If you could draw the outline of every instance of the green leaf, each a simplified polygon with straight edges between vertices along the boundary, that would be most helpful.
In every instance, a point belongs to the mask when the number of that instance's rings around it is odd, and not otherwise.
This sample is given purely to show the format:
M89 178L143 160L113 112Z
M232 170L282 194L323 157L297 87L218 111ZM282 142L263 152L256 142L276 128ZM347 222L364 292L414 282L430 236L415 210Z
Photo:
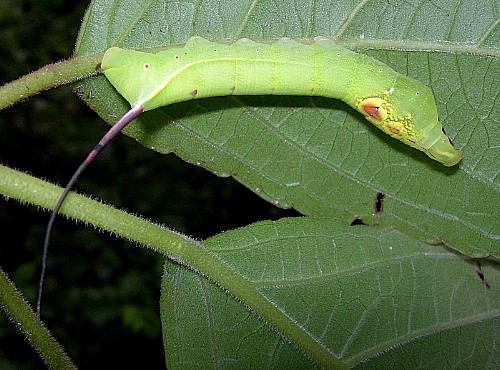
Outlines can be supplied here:
M170 257L197 271L166 263L161 302L165 352L169 368L274 367L348 366L389 368L410 367L498 367L499 268L493 261L470 261L455 251L474 257L500 256L499 95L498 5L494 1L425 3L373 1L352 4L347 2L222 1L98 1L91 3L81 28L75 54L88 55L116 46L142 49L183 44L193 34L217 41L246 37L263 41L284 36L302 38L326 35L354 50L367 53L433 88L443 126L465 156L458 168L447 169L418 152L384 136L341 102L325 99L292 97L231 97L177 104L145 114L126 131L145 146L166 154L171 152L220 176L232 176L265 199L281 207L292 207L309 217L253 225L217 236L202 243L205 259L196 254L187 260L187 247L197 243L187 239L178 244L175 233L163 230L164 238L149 239L155 226L146 222L134 226L143 230L143 239L131 238L148 246L161 245ZM75 85L78 92L103 119L113 124L129 107L102 75ZM113 223L106 229L128 238L132 222L122 211L95 221L94 206L69 200L62 211L93 224ZM45 193L50 186L37 184L34 191L22 190L24 181L9 186L22 192L14 197L49 208L60 190L51 188L51 197L41 202L28 199ZM362 220L366 226L348 227L354 219Z
M163 2L123 2L118 5L95 1L84 21L76 51L80 55L102 51L111 46L143 49L183 44L190 36L199 35L214 41L244 37L261 40L289 37L329 36L355 50L366 52L397 70L430 85L436 96L440 117L450 137L466 155L459 167L446 169L416 151L384 136L341 102L326 99L291 97L229 97L177 104L145 114L126 131L145 146L163 153L173 153L220 176L231 176L268 201L281 207L293 207L306 216L325 217L329 222L316 219L290 221L290 227L278 226L280 237L266 239L264 224L224 235L218 241L217 255L246 279L268 282L259 292L296 323L296 327L317 339L320 346L347 365L410 366L467 366L468 357L484 362L493 357L496 332L485 330L499 317L497 308L486 320L470 295L483 300L486 289L473 266L438 243L472 257L499 256L500 213L498 104L499 88L498 40L495 19L480 16L450 0L445 6L383 3L371 0L359 6L331 2L317 8L308 3L234 1L228 6L209 1L200 3L183 2L165 7ZM209 362L212 367L306 365L286 343L265 326L205 280L179 267L167 267L163 282L162 313L166 357L169 367L198 367ZM94 98L87 101L110 124L128 109L128 105L101 76L77 87ZM316 270L299 270L290 278L283 272L308 266L301 258L317 263L332 274L325 277ZM477 340L479 332L487 336L485 348L469 347L466 343ZM374 228L351 229L347 226L355 217ZM239 239L251 229L256 251ZM432 352L436 344L459 339L461 343ZM238 250L229 262L220 250ZM337 238L344 239L348 247L337 248ZM492 14L484 3L480 13ZM302 230L308 237L297 237L296 230ZM262 240L269 240L269 248L261 247ZM314 232L299 223L308 221ZM391 257L377 254L393 250ZM309 353L297 340L293 344ZM328 244L333 255L324 253ZM348 250L344 259L336 255ZM321 257L307 254L322 251ZM316 239L325 237L325 246ZM265 356L254 356L257 349Z
M400 71L429 85L436 94L441 121L458 148L464 150L465 158L459 167L447 169L413 149L387 137L342 103L331 99L291 97L232 97L200 100L172 105L145 114L125 132L147 147L163 153L173 152L185 160L208 169L219 176L232 176L265 199L281 207L293 207L306 216L341 217L348 222L356 216L368 224L397 229L429 243L441 243L472 257L500 256L500 190L498 173L500 132L497 118L500 113L498 103L499 83L496 77L500 72L498 42L488 36L496 31L483 22L471 26L467 21L472 16L464 9L447 18L445 10L432 7L415 8L409 5L388 9L373 1L358 9L330 3L323 9L308 9L306 4L290 7L288 3L237 1L229 7L219 7L217 2L190 3L184 2L165 8L163 2L122 2L118 5L96 0L86 15L76 49L77 54L95 53L113 46L144 48L182 44L192 35L200 35L215 41L248 37L258 40L274 39L282 36L295 37L329 36L357 50L371 49L370 54ZM88 102L107 122L114 122L130 107L100 75L78 86L78 90L87 92ZM413 15L406 22L404 36L390 28L378 28L373 20L395 11ZM476 27L474 40L454 29L445 44L441 35L449 27ZM383 212L373 216L376 193L384 193ZM416 20L440 18L432 33ZM288 18L291 9L298 14L310 14L310 19ZM346 15L333 24L330 14L338 11ZM402 20L393 19L394 28Z
M483 264L481 271L489 282L490 289L478 277L478 266L473 262L444 249L419 242L396 231L389 232L368 226L349 227L326 219L299 218L259 223L214 237L204 243L206 248L237 272L299 328L316 339L318 347L325 347L333 358L339 358L346 367L382 368L419 367L423 368L472 367L479 364L485 368L494 368L498 359L495 340L498 336L500 304L498 285L500 276L498 266L492 263ZM265 325L222 291L202 277L179 265L167 263L163 280L162 313L168 368L216 368L311 368L294 350L293 345L282 339L272 329L272 324Z
M276 222L261 222L211 238L201 243L129 214L76 194L71 193L62 209L63 213L149 247L178 263L166 266L162 287L161 311L167 364L169 368L215 368L284 367L291 364L296 368L312 367L301 352L322 368L338 369L354 366L368 366L373 362L389 367L399 364L410 365L414 359L422 357L423 366L445 362L465 366L471 361L477 361L487 368L497 360L495 342L500 312L500 268L492 261L474 261L442 248L417 241L397 231L389 231L370 226L347 226L339 219L286 218ZM0 191L8 196L41 206L53 205L62 188L0 165ZM455 341L453 346L441 346L431 357L428 346Z

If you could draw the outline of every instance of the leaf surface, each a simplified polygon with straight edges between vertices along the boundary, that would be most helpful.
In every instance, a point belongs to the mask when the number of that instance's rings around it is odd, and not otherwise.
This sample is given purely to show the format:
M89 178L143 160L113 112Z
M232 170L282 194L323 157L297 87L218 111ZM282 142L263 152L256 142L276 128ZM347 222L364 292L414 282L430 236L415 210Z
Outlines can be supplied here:
M499 362L496 343L498 322L498 267L486 261L489 290L478 276L476 265L441 245L472 257L500 256L500 164L498 6L494 1L466 4L455 1L404 4L381 1L347 2L223 1L129 1L93 1L83 23L76 49L78 55L102 51L112 46L140 49L180 45L195 34L218 42L246 37L259 41L282 37L307 38L322 35L383 61L396 70L424 82L434 91L441 121L458 149L464 150L464 159L458 167L446 168L381 133L345 104L331 99L292 97L227 97L186 102L147 112L125 132L142 144L163 153L173 153L220 176L231 176L277 207L292 207L310 218L258 224L215 237L204 243L221 261L252 284L289 319L345 365L366 367L467 367L477 360L487 368ZM262 367L311 366L291 346L267 326L213 284L179 266L167 263L163 282L162 315L167 363L172 368L195 368L209 362L212 368L257 366ZM89 103L106 121L113 123L130 107L101 75L77 85ZM360 219L368 226L348 227L353 219Z
M487 263L480 268L489 283L488 289L478 276L478 267L474 262L444 249L419 242L396 231L389 232L376 228L343 226L326 219L298 218L255 224L211 238L204 245L247 281L295 325L315 338L318 347L325 347L334 359L339 359L348 367L374 368L397 368L403 365L426 368L468 367L479 364L485 368L493 368L499 357L494 339L498 337L498 321L500 306L498 286L500 275L495 263ZM167 262L162 285L162 319L168 368L198 368L209 362L213 368L287 368L307 368L311 366L294 350L294 346L281 338L272 329L272 324L265 325L236 301L207 280L179 265ZM293 344L301 348L301 342Z
M156 1L112 2L95 1L85 17L76 50L79 55L104 50L111 46L145 48L183 44L191 35L200 35L215 41L245 37L261 40L275 39L283 36L301 38L322 35L331 37L357 50L371 49L368 53L399 71L428 84L435 93L441 120L449 135L466 155L459 167L445 168L419 152L388 137L365 121L360 114L334 99L291 97L230 97L199 100L172 105L145 114L126 131L145 146L164 153L173 152L185 160L206 168L220 176L232 176L265 199L281 207L293 207L306 216L339 217L350 220L357 216L366 223L395 228L429 243L442 243L469 256L500 256L500 191L498 171L500 134L499 125L498 43L490 37L498 29L484 20L476 25L473 34L458 32L469 28L470 10L464 9L433 26L432 38L426 25L440 15L445 19L446 8L404 6L395 8L372 1L351 8L334 1L315 10L309 2L291 8L286 3L237 1L230 6L209 1L198 4L193 2L165 3ZM90 90L88 102L107 122L115 122L128 108L128 104L116 93L102 75L77 87L81 91ZM406 16L405 33L400 28L388 29L373 21L377 14L392 14L393 11ZM374 202L378 192L385 194L383 212L374 216ZM330 17L331 13L342 14L335 28ZM448 28L446 44L441 35ZM393 28L402 21L393 19ZM427 19L423 25L418 22Z

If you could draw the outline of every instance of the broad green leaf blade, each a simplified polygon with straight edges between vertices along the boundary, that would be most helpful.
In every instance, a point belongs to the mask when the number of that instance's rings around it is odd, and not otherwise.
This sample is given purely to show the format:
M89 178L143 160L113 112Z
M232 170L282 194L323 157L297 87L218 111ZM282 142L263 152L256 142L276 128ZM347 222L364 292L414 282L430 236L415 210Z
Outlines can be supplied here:
M161 313L162 320L166 363L167 369L187 369L212 368L216 369L247 368L263 369L270 368L310 368L315 366L287 341L282 338L254 314L245 309L240 303L205 278L190 272L184 268L167 260L162 284Z
M378 368L467 368L474 364L482 368L493 368L498 361L498 349L495 343L498 336L500 308L500 271L491 261L481 265L439 247L418 242L396 231L389 232L368 226L349 227L333 220L306 218L297 218L255 224L219 235L206 241L205 246L235 271L298 326L315 337L319 344L349 367ZM168 368L285 368L287 363L295 363L294 368L310 368L310 364L297 360L297 353L266 325L214 285L185 268L167 263L162 288L162 316ZM484 281L477 273L483 273Z
M410 363L405 359L414 348L427 355L426 342L456 340L457 330L464 341L459 343L462 347L445 347L439 353L454 356L454 363L460 362L465 349L473 351L474 358L487 364L497 360L495 321L498 317L500 272L497 265L487 261L479 263L439 247L422 243L396 231L389 231L371 226L349 227L339 220L306 218L284 219L278 222L263 222L217 236L202 244L144 220L76 194L71 194L62 212L144 245L200 272L221 286L255 312L260 312L267 323L291 340L287 333L292 333L294 346L317 355L313 358L319 363L337 365L330 368L359 364L380 355L376 360ZM234 312L236 305L217 305L226 298L226 293L197 279L203 290L187 290L178 285L164 291L162 302L162 317L165 329L166 356L175 365L176 361L187 364L185 356L192 356L188 349L172 352L168 345L183 349L186 343L198 345L186 339L208 329L196 325L196 334L190 323L195 321L191 316L206 312L198 321L217 334L228 332L239 340L216 346L210 341L196 351L206 348L217 349L209 357L195 356L220 363L229 358L235 359L241 345L241 338L251 338L245 345L269 352L269 336L265 333L266 346L255 337L254 322L251 330L241 322L229 331L220 326L229 317L253 317L240 304L240 311ZM45 207L52 207L62 188L1 166L0 190L7 196ZM276 361L295 361L290 348L282 348ZM208 291L223 295L209 300ZM197 305L211 301L207 311ZM232 338L215 335L215 342ZM272 341L281 348L282 344L277 337ZM458 348L458 356L448 352ZM482 343L470 349L470 343ZM250 357L245 354L243 362Z
M166 3L158 1L120 2L94 1L84 20L76 50L80 54L102 51L111 46L142 48L183 44L191 35L199 35L215 40L249 37L260 40L288 36L294 37L331 36L356 50L377 49L368 53L400 71L424 82L434 90L444 126L457 147L464 150L465 158L459 167L448 169L430 160L426 156L387 137L364 121L358 114L338 101L295 97L232 97L177 104L144 114L126 132L146 146L163 153L173 152L187 161L208 169L219 176L232 176L265 199L281 207L293 207L305 215L326 217L339 216L348 222L358 215L364 222L398 229L419 239L444 244L469 256L500 256L500 190L498 173L500 132L498 122L500 112L498 104L499 86L498 40L490 36L498 31L486 21L470 23L471 10L459 8L451 17L445 9L457 9L458 3L449 0L445 7L389 4L370 0L361 7L332 2L320 8L311 7L306 2L291 8L288 2L236 1L225 7L215 1ZM112 89L103 76L81 83L77 88L93 108L108 122L115 122L128 108L127 103ZM385 193L383 212L374 217L374 200L378 192ZM418 23L417 19L432 19L432 27ZM484 11L495 7L494 2L483 2ZM399 14L403 16L387 19L387 14ZM384 28L373 19L384 19Z

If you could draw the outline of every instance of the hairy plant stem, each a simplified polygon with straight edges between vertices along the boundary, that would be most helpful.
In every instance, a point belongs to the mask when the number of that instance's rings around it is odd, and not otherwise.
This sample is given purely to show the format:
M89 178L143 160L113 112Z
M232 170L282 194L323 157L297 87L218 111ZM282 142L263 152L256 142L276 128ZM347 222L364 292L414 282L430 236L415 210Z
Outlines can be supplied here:
M18 102L44 91L60 86L72 83L81 79L100 73L99 66L103 53L98 53L87 56L77 57L70 59L47 65L14 81L8 83L0 87L0 110L8 107Z

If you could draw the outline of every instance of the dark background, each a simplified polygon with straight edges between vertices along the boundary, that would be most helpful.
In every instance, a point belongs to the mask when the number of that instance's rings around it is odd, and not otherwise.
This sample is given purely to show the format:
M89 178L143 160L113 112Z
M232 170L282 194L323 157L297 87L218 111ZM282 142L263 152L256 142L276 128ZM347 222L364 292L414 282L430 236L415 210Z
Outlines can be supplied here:
M163 258L153 252L60 217L56 221L52 239L42 309L44 321L80 369L113 366L160 368L165 367L159 316L159 291ZM173 155L165 156L150 151L121 134L83 175L76 187L80 191L200 239L259 220L280 218L285 215L297 215L292 211L280 210L262 200L232 179L220 179L204 170L185 163ZM42 94L0 112L0 163L65 186L74 171L107 129L107 125L66 86ZM80 23L89 2L55 0L1 0L0 5L0 84L6 83L42 66L71 56ZM0 231L4 237L0 247L0 265L31 303L35 303L44 233L49 214L32 206L22 205L13 200L2 199L0 203ZM35 352L2 312L0 316L0 369L21 369L43 368L43 364Z

